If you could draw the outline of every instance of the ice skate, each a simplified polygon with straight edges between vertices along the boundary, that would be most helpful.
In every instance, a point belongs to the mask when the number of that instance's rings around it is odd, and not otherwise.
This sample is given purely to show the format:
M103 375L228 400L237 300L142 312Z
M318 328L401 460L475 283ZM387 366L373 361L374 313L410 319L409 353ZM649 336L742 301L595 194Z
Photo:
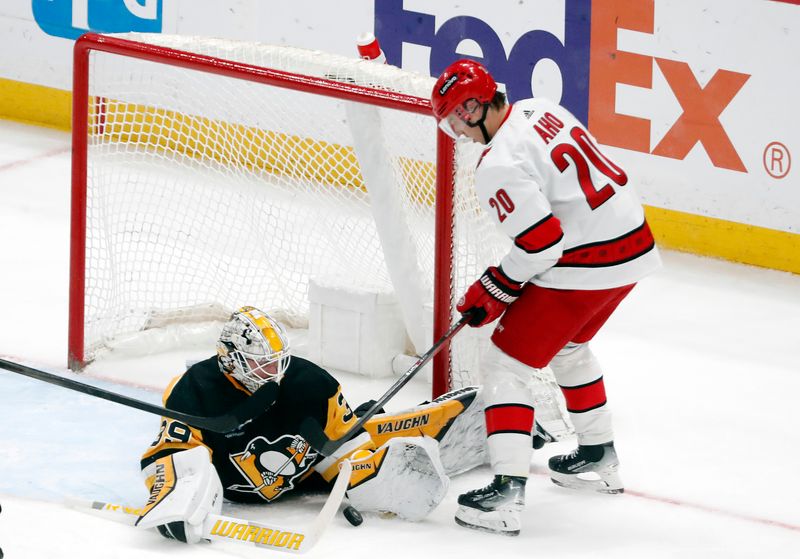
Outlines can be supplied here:
M497 475L488 486L465 493L459 496L458 501L459 507L455 516L456 524L470 528L510 536L518 536L520 531L520 514L524 507L524 499L526 478Z
M580 445L569 454L553 456L549 459L550 476L553 483L565 487L582 490L613 494L622 493L624 489L618 472L619 462L612 442L596 445Z

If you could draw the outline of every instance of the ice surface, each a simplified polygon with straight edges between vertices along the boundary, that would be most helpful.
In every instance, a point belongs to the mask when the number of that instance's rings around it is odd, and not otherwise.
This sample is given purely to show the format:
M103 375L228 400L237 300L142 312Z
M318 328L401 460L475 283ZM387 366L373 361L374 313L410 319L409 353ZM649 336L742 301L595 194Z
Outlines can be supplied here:
M664 270L640 284L594 341L615 415L616 437L627 492L620 496L581 494L553 486L543 472L548 457L571 448L570 441L548 446L534 455L521 537L506 538L469 531L455 525L452 519L458 493L487 483L491 475L486 468L454 478L444 503L424 522L408 523L366 514L363 526L354 529L339 515L310 557L382 558L591 557L638 558L669 557L796 557L800 546L800 499L797 397L800 391L800 276L666 252ZM146 494L138 472L138 458L157 433L159 418L0 370L0 543L6 558L198 558L245 554L245 547L208 544L191 547L70 510L60 502L70 496L140 505ZM0 121L0 356L58 373L66 373L69 225L69 134ZM191 360L210 355L211 348L143 357L110 359L90 367L83 379L157 404L160 389ZM239 515L302 524L312 519L323 500L311 497L268 506L230 508ZM355 404L383 393L392 379L370 381L342 374L344 391ZM414 382L399 393L393 407L416 403L426 397L427 386ZM252 550L251 556L276 556L273 552Z

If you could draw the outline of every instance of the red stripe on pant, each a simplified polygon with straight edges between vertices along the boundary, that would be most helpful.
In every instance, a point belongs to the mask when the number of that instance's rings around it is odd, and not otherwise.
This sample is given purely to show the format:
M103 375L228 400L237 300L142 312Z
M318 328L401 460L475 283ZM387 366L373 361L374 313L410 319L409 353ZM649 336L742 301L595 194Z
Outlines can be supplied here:
M572 413L582 413L600 407L606 403L606 396L603 379L602 377L587 384L571 387L560 386L565 398L567 410Z
M517 433L530 435L534 424L534 408L526 405L518 404L500 404L490 406L485 409L485 416L487 431L487 436L499 433Z

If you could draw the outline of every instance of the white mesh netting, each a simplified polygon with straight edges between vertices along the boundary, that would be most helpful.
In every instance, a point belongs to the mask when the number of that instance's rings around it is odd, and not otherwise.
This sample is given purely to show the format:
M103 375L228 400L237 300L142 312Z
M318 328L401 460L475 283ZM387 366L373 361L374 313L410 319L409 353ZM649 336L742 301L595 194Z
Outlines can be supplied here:
M309 278L336 277L343 284L397 292L408 317L430 317L433 297L434 265L434 191L436 126L433 117L375 107L93 50L90 63L90 103L87 190L85 321L85 354L87 361L115 340L150 327L168 317L184 320L221 319L242 304L258 305L296 329L307 324ZM377 63L305 50L234 41L158 35L126 34L124 38L238 62L427 97L434 80ZM455 296L460 295L485 267L499 261L508 243L481 212L471 189L471 174L480 148L458 143L456 161L456 221L453 253ZM453 387L475 382L479 340L485 331L457 336L453 346ZM419 339L420 324L407 324L411 339ZM362 161L365 152L378 153L376 160ZM377 185L364 179L378 176Z

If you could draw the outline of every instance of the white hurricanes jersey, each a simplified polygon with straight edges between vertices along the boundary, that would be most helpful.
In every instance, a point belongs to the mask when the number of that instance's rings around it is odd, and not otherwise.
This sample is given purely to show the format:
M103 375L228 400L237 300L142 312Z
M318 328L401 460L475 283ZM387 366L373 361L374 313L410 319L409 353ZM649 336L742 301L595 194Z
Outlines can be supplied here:
M504 122L484 151L475 173L475 189L481 205L513 241L511 250L501 261L502 270L512 279L531 282L544 287L564 289L606 289L633 283L660 267L660 257L645 219L642 206L626 173L600 151L595 140L575 117L558 105L543 99L527 99L513 104Z

